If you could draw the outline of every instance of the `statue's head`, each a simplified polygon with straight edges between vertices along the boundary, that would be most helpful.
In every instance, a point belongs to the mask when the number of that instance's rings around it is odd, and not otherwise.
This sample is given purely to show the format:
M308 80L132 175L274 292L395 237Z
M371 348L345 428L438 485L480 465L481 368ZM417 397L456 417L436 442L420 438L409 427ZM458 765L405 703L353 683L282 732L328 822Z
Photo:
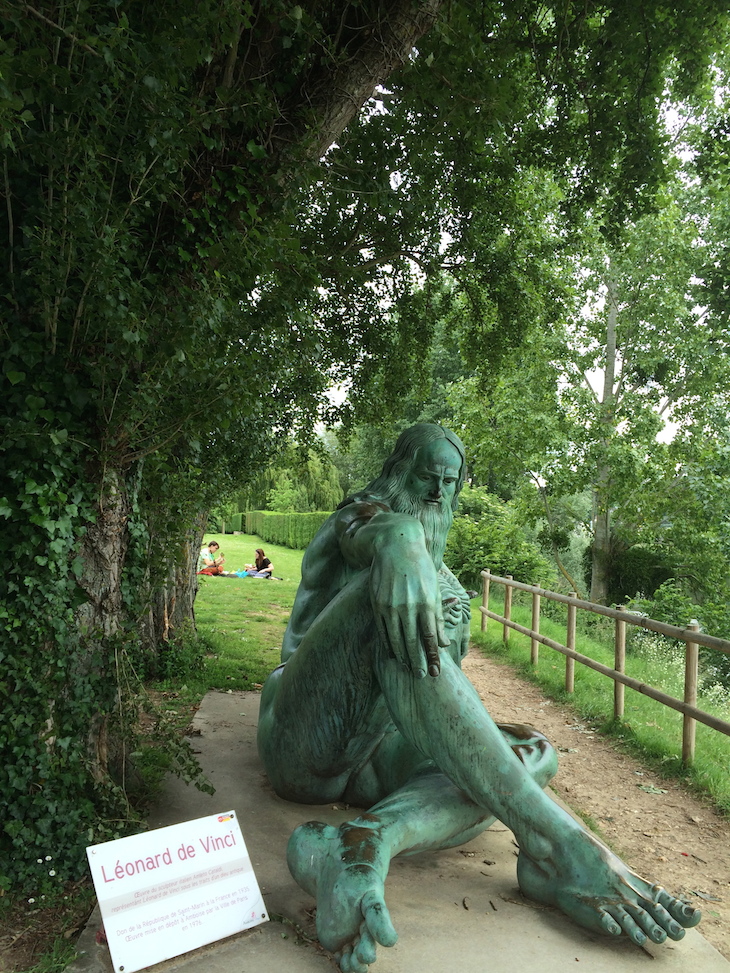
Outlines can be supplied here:
M371 486L374 493L387 484L390 488L394 479L404 484L410 472L418 464L419 456L434 444L441 442L450 444L458 455L458 478L455 491L451 502L451 508L455 511L458 504L458 497L464 483L466 474L465 447L456 434L440 425L428 423L419 423L401 432L392 453L385 462L381 473Z
M461 440L452 432L436 424L419 423L404 431L399 437L392 453L385 462L380 476L370 483L363 493L380 498L396 512L411 514L423 524L427 549L437 567L442 563L448 535L466 474L465 451Z

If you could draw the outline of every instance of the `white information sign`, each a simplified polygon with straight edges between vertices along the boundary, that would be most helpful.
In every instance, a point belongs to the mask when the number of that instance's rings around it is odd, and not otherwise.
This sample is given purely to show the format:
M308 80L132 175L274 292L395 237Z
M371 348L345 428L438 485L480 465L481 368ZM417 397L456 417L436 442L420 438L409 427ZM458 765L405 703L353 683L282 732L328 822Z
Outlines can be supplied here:
M231 811L88 847L87 853L115 973L131 973L238 932L267 920L268 916L235 813Z

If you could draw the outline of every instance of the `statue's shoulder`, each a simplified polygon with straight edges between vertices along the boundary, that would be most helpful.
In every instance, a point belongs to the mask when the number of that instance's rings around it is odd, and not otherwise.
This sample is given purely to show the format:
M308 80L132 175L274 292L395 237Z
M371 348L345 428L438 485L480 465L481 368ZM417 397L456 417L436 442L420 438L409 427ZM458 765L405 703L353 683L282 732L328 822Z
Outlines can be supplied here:
M379 513L392 511L386 502L381 498L365 492L361 492L352 495L343 500L332 516L336 532L338 536L351 530L354 526L370 519Z
M321 526L307 547L302 562L302 579L297 598L301 603L309 591L337 591L348 575L348 569L343 557L342 542L348 540L377 513L391 510L388 506L378 498L365 493L359 493L346 498Z
M336 509L321 526L308 546L305 555L305 564L319 559L334 546L339 547L339 541L344 534L373 517L376 513L391 509L377 498L371 495L362 492L348 497L340 503Z

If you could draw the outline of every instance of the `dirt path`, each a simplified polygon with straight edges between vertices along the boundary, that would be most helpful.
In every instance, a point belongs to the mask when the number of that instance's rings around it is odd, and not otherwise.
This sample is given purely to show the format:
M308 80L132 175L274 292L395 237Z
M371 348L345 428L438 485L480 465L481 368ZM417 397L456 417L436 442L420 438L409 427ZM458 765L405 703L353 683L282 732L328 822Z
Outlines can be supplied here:
M529 723L543 731L559 751L560 767L552 786L557 795L577 813L591 818L604 840L638 873L662 885L675 894L684 894L704 911L700 931L717 950L730 960L730 824L680 784L664 780L578 720L569 708L548 700L537 687L518 677L509 666L487 659L472 647L462 666L496 721Z

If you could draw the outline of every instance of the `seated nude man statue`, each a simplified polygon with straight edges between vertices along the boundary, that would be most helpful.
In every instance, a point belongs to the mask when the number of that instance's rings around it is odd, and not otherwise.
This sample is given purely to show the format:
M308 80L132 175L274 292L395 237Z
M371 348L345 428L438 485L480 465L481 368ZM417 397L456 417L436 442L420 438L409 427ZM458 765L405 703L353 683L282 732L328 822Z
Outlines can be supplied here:
M283 644L282 663L268 678L263 689L258 739L260 754L277 795L296 802L318 804L342 802L369 810L338 827L312 821L297 828L289 841L287 860L297 883L316 898L319 942L334 954L343 973L363 973L376 959L376 944L392 946L398 939L385 901L384 884L393 856L458 846L476 836L497 818L513 831L520 847L516 875L525 895L558 908L584 927L616 936L626 933L636 944L681 938L701 917L695 909L639 877L542 790L558 768L555 752L545 738L532 728L495 724L459 664L468 646L469 604L467 593L443 562L446 540L465 475L464 447L454 434L437 425L419 424L402 433L380 476L363 491L345 500L319 531L304 556L301 583Z

